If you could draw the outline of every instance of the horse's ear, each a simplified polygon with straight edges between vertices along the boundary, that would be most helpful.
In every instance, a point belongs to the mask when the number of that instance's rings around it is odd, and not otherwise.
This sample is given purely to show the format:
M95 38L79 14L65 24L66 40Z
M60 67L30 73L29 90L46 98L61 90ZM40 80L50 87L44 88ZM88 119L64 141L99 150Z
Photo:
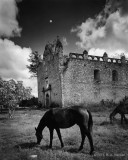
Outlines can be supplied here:
M37 130L36 126L35 129L36 130Z

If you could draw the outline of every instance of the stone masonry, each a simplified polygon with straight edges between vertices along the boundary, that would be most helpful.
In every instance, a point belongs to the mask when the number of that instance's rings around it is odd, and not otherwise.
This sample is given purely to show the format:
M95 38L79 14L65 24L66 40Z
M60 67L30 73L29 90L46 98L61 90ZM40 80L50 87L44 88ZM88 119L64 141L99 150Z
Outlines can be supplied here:
M53 47L51 43L46 45L44 53L42 62L38 69L38 94L39 100L43 105L45 107L49 107L52 101L53 102L63 106L68 106L72 104L94 104L99 103L103 100L112 100L115 102L117 102L126 96L128 96L128 62L125 58L125 56L122 56L121 59L109 58L107 54L108 53L104 53L103 57L95 56L88 55L88 51L84 51L83 54L71 53L67 56L63 55L63 47L61 43L58 38L58 44L56 43Z

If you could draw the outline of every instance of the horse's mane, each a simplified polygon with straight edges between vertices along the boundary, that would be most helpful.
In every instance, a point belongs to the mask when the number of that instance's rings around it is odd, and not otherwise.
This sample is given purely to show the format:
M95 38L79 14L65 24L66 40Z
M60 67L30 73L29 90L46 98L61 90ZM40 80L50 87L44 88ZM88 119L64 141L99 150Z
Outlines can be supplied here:
M125 96L122 100L119 101L119 104L124 104L128 103L128 97Z
M120 108L125 107L127 106L128 108L128 97L125 96L124 98L117 103L116 108Z
M49 108L59 108L60 106L58 103L52 102Z

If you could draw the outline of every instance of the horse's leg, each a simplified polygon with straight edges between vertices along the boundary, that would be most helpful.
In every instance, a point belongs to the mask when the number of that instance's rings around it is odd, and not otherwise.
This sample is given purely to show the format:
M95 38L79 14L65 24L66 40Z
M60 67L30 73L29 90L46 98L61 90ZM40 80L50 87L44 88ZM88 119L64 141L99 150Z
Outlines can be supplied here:
M84 141L86 136L84 127L82 126L78 126L80 127L81 135L82 139L81 144L79 148L79 151L83 149L83 147Z
M57 133L61 144L62 149L64 146L61 135L60 130L59 128L56 128Z
M49 148L52 148L52 146L53 134L54 129L53 128L49 128L50 134L50 141Z
M90 155L93 153L94 149L92 136L90 132L88 131L87 130L86 134L89 140L91 150L90 151Z
M123 118L126 124L128 122L126 116L125 118L125 114L124 113Z
M8 110L8 115L10 119L11 117L11 113L9 112L11 112L9 108Z
M123 118L124 118L123 114L121 114L121 124L123 124Z
M79 150L83 149L83 146L86 135L87 135L87 136L89 140L91 151L90 149L90 154L92 154L94 150L93 141L92 136L88 129L87 130L86 126L80 126L81 133L82 139L82 140Z

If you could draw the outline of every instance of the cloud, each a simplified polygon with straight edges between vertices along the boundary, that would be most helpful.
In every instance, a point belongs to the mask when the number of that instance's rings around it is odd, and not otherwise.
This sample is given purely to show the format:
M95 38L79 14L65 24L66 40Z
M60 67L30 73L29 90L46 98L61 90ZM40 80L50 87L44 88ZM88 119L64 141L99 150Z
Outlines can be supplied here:
M128 9L127 11L128 5L128 0L123 0L125 1L119 0L107 0L107 2L104 8L94 19L90 18L89 18L84 22L82 24L71 30L71 32L76 32L76 33L80 40L75 44L81 48L89 50L93 48L93 49L97 50L96 49L107 51L112 57L112 54L122 52L128 52Z
M26 65L30 65L29 64L28 60L30 52L32 51L31 48L21 48L21 47L10 40L6 39L0 39L0 76L4 79L6 80L13 79L17 81L19 80L21 81L22 80L25 87L29 86L33 89L32 92L33 95L37 96L37 82L36 78L30 79L30 74L27 68L26 69ZM21 0L0 0L0 37L9 38L9 37L20 36L21 32L22 29L19 27L18 22L16 18L18 13L18 9L16 3L17 2L21 2Z
M21 30L21 28L19 26L16 18L18 13L18 9L16 3L16 1L14 0L0 0L0 38L1 36L4 37L9 37L20 36Z
M36 85L36 79L30 79L30 74L27 68L26 69L26 65L30 65L29 64L28 60L31 49L29 48L21 48L20 46L13 44L15 43L7 39L1 40L0 38L0 74L2 78L6 79L10 79L21 80L23 81L25 86L29 86L33 88L33 93L36 95L37 90Z
M95 48L91 48L88 52L89 55L94 55L101 56L101 58L106 51L106 49ZM121 56L125 54L123 53L125 53L124 50L119 49L114 51L109 51L109 57L112 58L116 58L120 59ZM128 58L128 54L125 55L126 57L127 58Z
M107 0L105 8L108 13L108 10L111 12L109 13L114 12L118 10L120 12L121 16L127 15L128 13L128 0Z

